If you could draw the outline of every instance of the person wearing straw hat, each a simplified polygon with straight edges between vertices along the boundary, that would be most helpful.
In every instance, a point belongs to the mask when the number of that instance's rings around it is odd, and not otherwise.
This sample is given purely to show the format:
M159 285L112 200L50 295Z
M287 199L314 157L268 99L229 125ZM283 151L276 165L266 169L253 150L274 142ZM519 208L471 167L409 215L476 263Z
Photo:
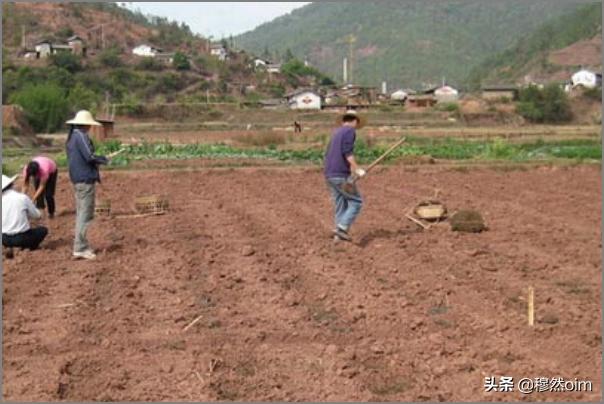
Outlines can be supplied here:
M88 135L91 126L100 126L89 111L83 110L78 112L74 118L65 123L71 125L66 145L67 155L69 163L69 173L70 179L74 186L76 207L76 220L73 253L74 258L89 259L95 259L96 255L90 246L86 236L88 228L94 217L95 197L95 184L100 181L99 165L108 163L108 157L96 155L94 146Z
M15 181L18 176L10 177L2 174L2 245L7 248L6 255L7 258L12 258L12 249L16 248L36 250L48 234L48 228L41 226L32 228L28 219L41 219L41 213L27 195L16 191L13 187Z
M346 192L342 187L353 174L358 178L364 177L365 171L357 163L354 156L354 149L357 129L361 129L366 123L365 118L352 109L337 118L338 127L333 133L325 157L324 172L328 188L335 206L335 228L333 232L335 240L353 241L348 232L362 209L363 200L355 184L352 184L352 192Z

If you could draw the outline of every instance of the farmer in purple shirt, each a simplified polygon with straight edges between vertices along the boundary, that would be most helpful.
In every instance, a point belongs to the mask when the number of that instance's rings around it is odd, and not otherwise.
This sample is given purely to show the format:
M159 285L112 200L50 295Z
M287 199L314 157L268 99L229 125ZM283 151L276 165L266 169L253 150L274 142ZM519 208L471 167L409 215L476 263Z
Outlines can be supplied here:
M356 129L362 128L365 124L365 120L354 111L348 111L337 119L340 127L333 132L325 157L325 166L324 170L326 179L335 207L335 221L334 240L352 241L348 233L351 226L362 209L363 200L357 188L353 183L352 192L345 192L342 187L348 180L352 173L358 178L363 177L366 173L356 162L354 155L354 147L356 136Z

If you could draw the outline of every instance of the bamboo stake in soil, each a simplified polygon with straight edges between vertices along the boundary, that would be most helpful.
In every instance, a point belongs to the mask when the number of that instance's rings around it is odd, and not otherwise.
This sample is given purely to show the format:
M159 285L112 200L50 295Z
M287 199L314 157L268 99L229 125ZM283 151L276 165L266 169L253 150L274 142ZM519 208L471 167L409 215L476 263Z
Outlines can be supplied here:
M534 288L529 286L528 291L528 322L529 326L533 327L534 325Z
M199 321L204 316L202 315L201 315L196 318L190 323L185 327L183 328L183 332L185 332Z

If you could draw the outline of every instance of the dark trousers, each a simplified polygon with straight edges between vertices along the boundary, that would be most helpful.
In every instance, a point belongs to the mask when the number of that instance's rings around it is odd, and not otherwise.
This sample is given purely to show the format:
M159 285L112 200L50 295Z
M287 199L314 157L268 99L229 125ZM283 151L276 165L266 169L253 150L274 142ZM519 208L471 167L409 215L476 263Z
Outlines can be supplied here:
M17 248L33 250L37 249L42 242L48 234L48 228L41 226L40 227L32 228L25 232L10 236L6 234L2 234L2 246L10 248L14 247Z
M58 170L49 176L44 193L38 197L36 201L36 205L38 209L45 209L45 200L48 207L48 212L50 216L54 216L55 211L56 207L55 202L55 197L56 187L58 176ZM34 183L35 189L38 189L40 182L39 178L35 178Z

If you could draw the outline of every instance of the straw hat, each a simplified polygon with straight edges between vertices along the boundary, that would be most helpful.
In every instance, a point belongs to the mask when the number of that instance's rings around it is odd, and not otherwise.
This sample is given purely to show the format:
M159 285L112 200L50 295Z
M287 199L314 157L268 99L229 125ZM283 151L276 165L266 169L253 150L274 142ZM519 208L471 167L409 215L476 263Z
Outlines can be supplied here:
M101 126L101 124L94 120L93 116L92 115L89 111L85 110L80 110L72 120L66 121L67 124L74 125L84 125L97 126Z
M351 116L356 117L358 120L357 130L362 128L367 124L367 120L365 116L359 114L354 110L348 110L343 114L338 116L336 120L336 124L339 126L342 125L344 117Z
M9 177L5 175L2 175L2 191L3 191L15 181L18 176L19 175L12 176L14 177Z

